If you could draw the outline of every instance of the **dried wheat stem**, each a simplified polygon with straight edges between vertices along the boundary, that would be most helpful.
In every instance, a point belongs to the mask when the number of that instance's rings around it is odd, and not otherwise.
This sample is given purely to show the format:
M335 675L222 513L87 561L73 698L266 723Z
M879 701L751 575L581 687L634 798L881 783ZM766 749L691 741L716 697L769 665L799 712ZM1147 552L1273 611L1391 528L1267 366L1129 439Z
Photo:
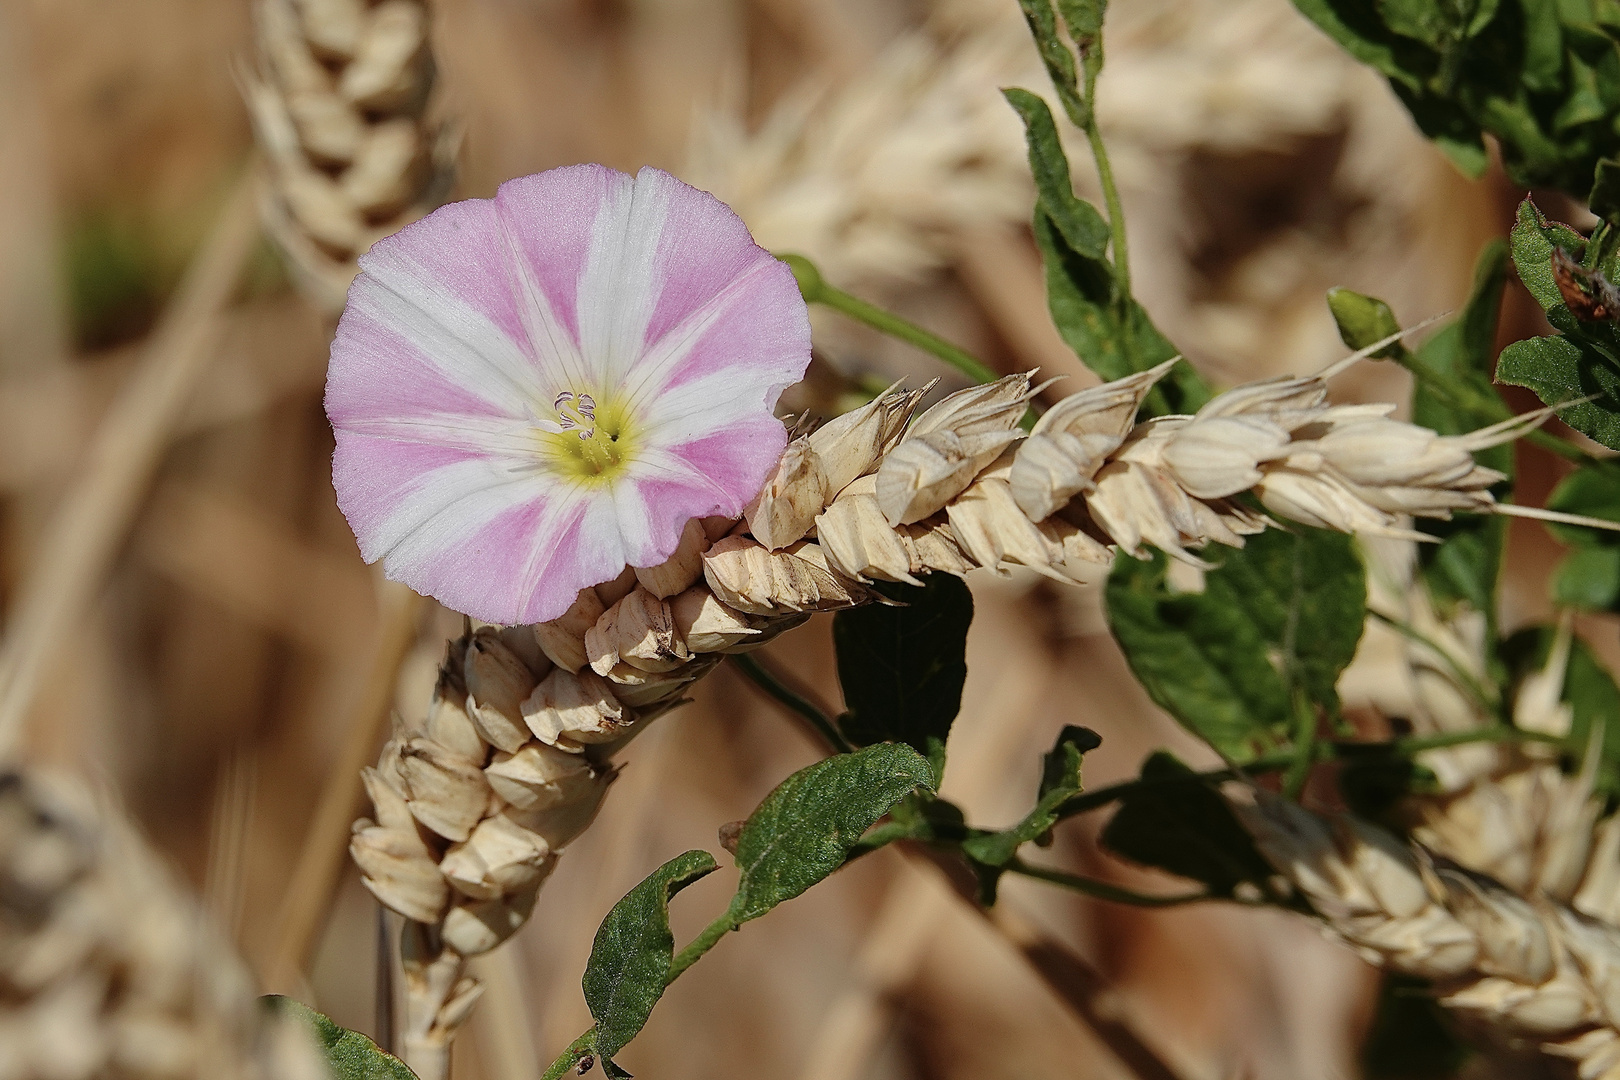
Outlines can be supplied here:
M407 587L378 577L377 588L380 607L379 639L359 703L349 720L343 745L326 778L286 891L268 983L287 992L296 987L304 972L314 942L327 913L341 870L350 825L364 798L358 775L371 758L388 720L399 670L415 641L425 601Z
M39 560L25 579L0 646L0 758L15 753L26 717L52 662L65 650L75 621L95 598L136 513L189 398L208 367L219 326L218 315L231 298L258 233L250 182L243 180L231 194L142 355L141 362L98 429L81 472L39 544Z

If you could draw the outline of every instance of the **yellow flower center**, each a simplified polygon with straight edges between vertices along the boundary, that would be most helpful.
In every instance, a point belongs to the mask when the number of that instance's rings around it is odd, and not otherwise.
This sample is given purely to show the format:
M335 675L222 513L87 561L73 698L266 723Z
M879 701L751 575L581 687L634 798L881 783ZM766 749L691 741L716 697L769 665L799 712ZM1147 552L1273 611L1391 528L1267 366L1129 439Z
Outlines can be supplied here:
M583 392L563 391L552 402L552 414L561 431L535 430L539 453L555 471L578 480L589 482L607 482L619 474L631 456L634 433L626 411L612 395L595 395Z

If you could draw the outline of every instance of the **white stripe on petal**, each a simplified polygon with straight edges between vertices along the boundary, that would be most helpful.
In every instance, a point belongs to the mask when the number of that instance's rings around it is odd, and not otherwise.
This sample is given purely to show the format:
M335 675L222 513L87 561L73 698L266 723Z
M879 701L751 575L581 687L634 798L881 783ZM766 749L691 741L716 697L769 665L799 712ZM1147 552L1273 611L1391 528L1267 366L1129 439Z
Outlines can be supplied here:
M590 246L576 296L581 350L600 387L617 387L640 358L648 324L657 301L653 286L657 270L657 252L668 212L668 194L656 173L644 169L638 177L612 187L593 223Z
M552 497L566 487L548 474L536 471L524 474L502 470L497 463L485 459L473 459L424 472L372 534L365 554L368 560L378 559L413 561L433 556L477 532L500 513L541 497Z
M652 396L642 405L638 420L645 425L648 441L661 446L675 446L697 439L767 410L765 404L768 394L781 386L757 377L751 378L749 368L739 365L725 368Z
M522 297L519 309L535 354L536 378L540 387L539 398L549 402L559 388L572 388L591 385L592 367L584 359L572 336L556 315L546 294L535 279L501 203L497 202L496 207L506 265Z
M349 308L386 326L413 343L451 382L501 410L513 412L520 402L531 400L543 393L534 365L521 344L513 341L499 326L437 284L426 270L395 257L371 259L349 295Z
M625 391L631 410L640 410L648 399L659 393L709 329L726 317L730 303L740 291L750 286L752 279L776 264L762 260L727 283L726 287L653 343L625 380ZM733 379L742 364L733 367Z
M532 431L541 424L532 421L445 413L427 417L365 418L354 420L344 425L345 430L370 436L448 448L481 454L492 458L509 459L514 466L523 465L537 467L538 445Z

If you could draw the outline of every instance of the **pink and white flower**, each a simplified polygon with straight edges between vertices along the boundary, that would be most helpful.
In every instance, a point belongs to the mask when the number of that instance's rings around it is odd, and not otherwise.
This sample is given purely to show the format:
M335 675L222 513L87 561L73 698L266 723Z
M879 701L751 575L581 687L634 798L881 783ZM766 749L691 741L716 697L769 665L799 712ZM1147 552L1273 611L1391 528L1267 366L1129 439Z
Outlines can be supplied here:
M581 588L613 579L627 566L656 566L674 553L687 520L708 515L739 516L780 456L787 434L772 412L782 389L801 378L811 354L808 316L790 269L754 244L742 220L716 199L650 167L633 177L595 164L556 169L504 183L493 198L450 204L378 243L362 258L332 350L325 407L336 432L333 485L367 562L383 559L387 575L484 621L512 624L560 617Z

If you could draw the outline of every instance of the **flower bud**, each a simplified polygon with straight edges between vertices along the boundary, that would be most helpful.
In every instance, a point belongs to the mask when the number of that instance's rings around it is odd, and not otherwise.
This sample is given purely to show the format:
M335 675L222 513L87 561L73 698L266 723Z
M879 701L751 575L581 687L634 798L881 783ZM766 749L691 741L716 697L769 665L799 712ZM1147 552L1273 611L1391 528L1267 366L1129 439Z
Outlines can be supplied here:
M677 550L665 562L653 567L635 569L636 578L643 588L653 596L661 599L676 595L689 587L702 576L702 553L710 545L701 522L694 518L685 524Z
M380 769L366 767L361 770L362 782L376 813L378 824L385 828L406 832L413 836L418 836L416 819L411 815L406 798L402 790L405 782L396 770L395 774L398 779L398 789L385 778ZM392 740L385 748L382 761L397 764L402 742ZM424 855L428 852L427 846L418 838L418 843Z
M1030 372L1004 376L995 382L971 387L951 393L919 416L905 433L907 439L939 431L949 430L961 435L1008 431L1016 428L1024 413L1027 402L1038 390L1030 390Z
M747 616L724 605L705 584L684 591L670 602L671 613L677 632L692 653L697 654L720 652L759 636L762 631L751 623Z
M891 526L914 523L935 513L970 484L977 475L1023 434L1017 427L1032 392L1027 373L953 393L919 416L902 439L885 457L876 474L875 489L877 500Z
M480 628L468 641L464 668L468 695L468 713L484 739L491 744L508 752L518 750L528 738L521 721L521 704L534 688L535 678L526 666L499 639L490 628Z
M557 669L538 685L522 707L523 719L534 736L544 743L566 749L577 749L588 743L603 742L615 738L630 721L608 683L592 670L586 669L576 674Z
M585 634L602 616L606 608L595 590L587 588L581 590L572 606L558 619L536 624L533 631L539 646L555 664L571 672L576 672L586 664L584 641Z
M910 569L913 573L928 571L946 572L961 577L977 565L963 552L949 525L946 515L941 514L917 523L900 527L897 532L906 546L911 560Z
M520 810L542 810L578 798L593 781L594 772L589 762L581 755L567 752L542 743L530 743L514 754L499 753L484 772L489 785L504 802Z
M963 435L949 429L908 436L887 455L876 474L875 496L890 526L913 523L934 514L965 489L983 469L1000 456L1007 447L1023 437L1017 429L984 431Z
M554 867L557 859L541 836L524 828L507 816L497 815L483 820L465 842L451 846L440 863L440 869L453 888L470 898L488 900L537 887Z
M1037 421L1028 439L1020 444L1008 480L1018 505L1032 521L1042 522L1078 494L1092 489L1092 479L1108 455L1119 447L1130 430L1139 407L1152 387L1177 361L1171 360L1144 372L1069 395L1059 401Z
M1554 946L1546 927L1530 904L1494 884L1487 886L1456 870L1438 870L1437 878L1445 892L1446 907L1479 940L1480 948L1477 965L1486 974L1503 976L1523 983L1540 984L1553 976L1555 969Z
M754 538L768 549L777 550L802 538L810 529L816 517L831 498L828 482L821 460L806 436L789 442L775 470L745 513L745 519Z
M1077 584L1092 584L1106 577L1113 560L1113 552L1078 526L1061 518L1051 518L1036 526L1053 549L1062 553L1054 562L1053 567L1066 578Z
M691 654L675 630L669 604L639 587L610 608L585 635L585 650L592 669L599 674L605 674L621 661L648 672L669 671L687 662Z
M1328 390L1323 380L1315 376L1299 377L1281 376L1240 385L1215 396L1198 411L1197 419L1206 419L1244 415L1262 415L1290 431L1294 431L1318 418L1324 410Z
M1253 489L1267 509L1280 516L1310 526L1414 540L1432 539L1414 531L1397 528L1395 521L1390 515L1371 505L1336 478L1319 472L1285 467L1268 469Z
M1128 461L1109 462L1097 475L1095 491L1086 496L1085 508L1094 522L1125 553L1138 557L1144 541L1175 557L1201 565L1184 550L1183 543L1203 539L1197 531L1198 521L1190 499L1179 485L1160 469Z
M667 673L652 673L621 663L611 670L606 677L615 698L629 708L639 710L674 699L702 673L707 672L719 658L712 656L691 662ZM620 734L628 733L630 724L641 717L629 717Z
M1520 1035L1558 1035L1598 1019L1585 990L1577 978L1561 976L1540 985L1528 985L1500 977L1484 977L1440 998L1442 1004L1496 1028L1503 1028Z

